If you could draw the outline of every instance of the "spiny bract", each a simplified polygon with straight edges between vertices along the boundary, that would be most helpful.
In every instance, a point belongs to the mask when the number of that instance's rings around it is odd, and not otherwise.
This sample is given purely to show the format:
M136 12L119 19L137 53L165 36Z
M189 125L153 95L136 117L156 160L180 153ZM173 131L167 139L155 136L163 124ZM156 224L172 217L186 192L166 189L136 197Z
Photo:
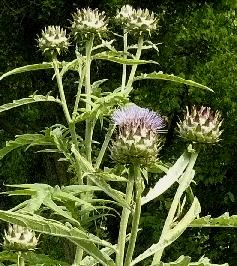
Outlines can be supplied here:
M146 166L154 162L156 159L160 144L158 138L158 134L159 130L165 126L164 120L161 116L154 112L148 109L139 107L135 105L125 107L114 112L112 119L114 124L118 126L118 133L116 141L114 141L112 149L112 157L117 163L124 164L137 164L141 165Z
M38 46L43 53L57 54L61 54L63 52L67 51L69 46L69 42L67 37L66 34L66 30L63 29L58 26L49 26L43 30L42 29L42 34L41 38L38 38Z
M4 241L3 245L5 249L17 251L23 251L34 250L36 247L38 243L38 238L36 238L35 233L35 232L31 230L15 224L11 225L9 223L9 226L7 231L8 232L4 231Z
M210 107L204 107L198 108L193 106L190 112L186 106L187 112L184 120L179 122L178 124L180 135L184 138L193 142L206 143L215 143L220 140L220 136L222 132L220 129L222 122L220 114L218 111L216 112L211 111Z

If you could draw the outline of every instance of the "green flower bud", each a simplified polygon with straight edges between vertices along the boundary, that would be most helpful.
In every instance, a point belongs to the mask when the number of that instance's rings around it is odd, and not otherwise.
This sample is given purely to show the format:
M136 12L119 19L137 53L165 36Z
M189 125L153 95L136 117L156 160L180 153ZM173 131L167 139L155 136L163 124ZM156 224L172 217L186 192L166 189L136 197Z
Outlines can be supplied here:
M156 30L157 19L155 17L154 13L149 11L148 9L144 9L146 10L140 9L136 10L129 5L126 5L122 7L120 11L117 11L117 14L115 18L122 26L126 31L132 34L136 34L140 35L143 33L149 33L149 35L152 31Z
M69 44L68 38L67 38L66 34L66 30L60 28L60 26L49 26L43 30L42 31L42 37L40 38L38 38L38 46L43 53L58 54L59 54L68 50Z
M210 107L202 107L198 109L195 106L191 108L191 113L187 106L187 112L184 120L178 124L180 135L184 138L193 142L206 143L216 143L220 140L220 136L222 132L220 129L222 122L220 114L218 111L216 112L211 111Z
M88 38L89 37L93 34L97 34L100 36L107 31L107 26L108 22L105 16L105 12L99 12L98 9L93 10L89 8L85 9L77 9L76 13L73 14L73 19L71 28L72 32L76 38L80 37L84 37Z
M152 163L156 161L158 150L159 152L160 144L157 134L158 136L159 129L163 128L165 125L163 118L154 112L147 109L138 107L139 106L129 106L118 110L114 113L112 118L114 122L118 127L118 133L116 141L114 141L112 149L112 157L114 161L120 164L137 164L147 166Z
M34 231L28 229L15 224L11 225L9 223L8 232L4 231L4 240L3 247L6 249L16 251L23 251L34 250L36 247L38 243L38 238L36 238L35 233Z

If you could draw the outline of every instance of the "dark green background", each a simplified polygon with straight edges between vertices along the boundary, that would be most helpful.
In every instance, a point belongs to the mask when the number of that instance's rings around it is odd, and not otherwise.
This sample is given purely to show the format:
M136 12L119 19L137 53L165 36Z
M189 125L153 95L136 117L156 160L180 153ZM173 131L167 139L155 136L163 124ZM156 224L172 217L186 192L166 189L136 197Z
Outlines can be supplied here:
M211 214L214 218L227 211L231 214L237 214L236 202L237 144L237 66L237 6L236 1L165 0L135 1L113 0L92 1L46 0L0 0L0 74L23 65L42 62L46 60L37 49L36 35L47 25L70 26L71 13L77 8L88 7L104 10L112 17L122 5L128 3L136 7L147 8L160 15L159 31L152 36L152 41L159 44L159 53L144 52L142 57L158 61L160 65L139 67L138 72L150 72L155 70L161 70L166 73L173 74L202 83L213 89L213 93L168 82L154 81L142 81L135 84L136 88L131 99L137 104L157 110L169 118L169 130L165 144L161 153L161 159L167 163L173 163L183 151L185 144L179 137L175 129L178 118L182 116L186 105L204 105L220 111L224 119L222 140L218 145L206 147L199 157L196 167L195 183L193 188L202 205L202 215ZM165 251L164 261L175 260L182 254L192 256L193 260L197 260L204 254L215 263L228 263L235 266L237 261L237 229L188 229L182 237ZM4 184L31 182L46 182L54 185L68 182L65 172L68 167L58 161L55 155L46 155L32 151L17 150L5 157L0 163L0 189L5 190ZM43 130L47 126L58 123L65 123L62 110L53 104L44 103L23 107L0 114L0 146L4 146L6 140L13 139L15 135ZM52 79L52 71L43 71L12 76L0 82L0 105L29 95L36 91L44 95L51 91L53 95L57 95L57 89ZM140 235L137 254L158 239L160 230L174 191L170 191L158 202L149 205L144 211L141 223L145 233ZM121 72L121 67L102 62L93 66L95 75L92 79L109 78L111 88L117 84L117 77ZM68 103L72 102L75 94L75 85L72 79L74 75L70 74L65 78ZM6 209L15 204L18 199L11 199L1 196L0 208ZM69 257L68 251L64 248L66 256L51 247L50 255L60 258ZM73 58L72 51L64 60ZM115 27L111 21L111 32ZM155 176L151 184L159 177ZM110 225L111 229L117 225Z

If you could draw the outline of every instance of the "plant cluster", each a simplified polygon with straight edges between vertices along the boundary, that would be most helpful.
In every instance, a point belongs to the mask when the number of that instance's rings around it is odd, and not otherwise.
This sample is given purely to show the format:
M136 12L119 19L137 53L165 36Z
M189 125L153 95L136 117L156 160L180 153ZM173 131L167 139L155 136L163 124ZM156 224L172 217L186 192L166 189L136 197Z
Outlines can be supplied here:
M167 123L163 116L146 108L136 106L128 100L138 80L150 79L171 81L211 91L208 87L190 80L161 72L147 73L136 75L137 65L157 62L141 60L141 54L144 49L151 49L155 46L146 40L156 28L157 19L153 13L142 9L137 10L127 5L119 10L115 18L123 30L123 51L118 51L114 45L114 40L107 40L108 20L103 12L89 8L76 11L73 15L71 30L71 41L61 26L48 26L38 39L38 47L49 59L47 63L30 65L15 69L2 75L1 79L14 74L45 69L53 69L60 97L39 95L35 94L0 107L1 112L23 105L39 102L50 102L61 105L68 125L54 125L39 134L26 134L17 136L15 140L7 142L6 147L0 150L1 157L20 146L45 146L40 152L55 152L60 154L60 160L67 163L71 172L74 176L70 185L52 187L46 184L20 184L12 185L13 189L7 192L9 196L29 196L26 200L8 211L0 210L0 219L12 224L5 234L4 247L5 260L22 265L69 265L70 262L59 262L42 255L33 252L37 245L39 237L34 232L68 239L75 247L76 251L73 260L73 266L90 266L95 265L118 266L130 266L142 263L152 257L151 266L174 265L213 265L208 258L203 257L197 262L192 262L189 256L181 256L174 262L162 263L161 259L165 248L175 241L188 227L219 226L234 226L237 217L225 215L217 218L199 217L202 208L197 198L193 194L191 187L195 174L194 166L199 153L204 145L216 144L220 139L221 132L221 121L219 112L213 112L207 107L194 107L178 125L181 137L185 138L188 143L184 152L170 168L165 165L158 159L158 153L162 146L162 134L166 131ZM177 188L158 242L137 256L134 254L139 228L142 206L164 194L169 188L176 184ZM91 66L94 60L105 60L122 65L121 85L113 91L104 90L106 80L91 81ZM112 243L103 235L89 231L91 223L113 219L114 213L121 218L116 243ZM78 76L78 85L73 110L68 107L63 80L68 71L75 71ZM94 128L97 123L108 125L107 132L98 152ZM146 187L151 169L164 172L164 176L147 192ZM74 40L76 44L75 53L76 58L70 62L59 61L58 56L72 47ZM113 167L102 164L108 147L110 148ZM129 38L132 34L132 40L137 37L137 44L129 45ZM79 134L78 127L85 130ZM128 226L131 219L131 228ZM132 48L136 53L131 53Z

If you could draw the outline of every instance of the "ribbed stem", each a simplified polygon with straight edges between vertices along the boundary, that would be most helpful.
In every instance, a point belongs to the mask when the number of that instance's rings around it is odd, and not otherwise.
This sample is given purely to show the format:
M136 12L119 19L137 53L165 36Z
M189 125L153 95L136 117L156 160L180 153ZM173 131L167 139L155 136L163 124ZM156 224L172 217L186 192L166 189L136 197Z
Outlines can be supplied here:
M174 219L180 199L186 188L187 182L190 178L190 176L185 173L190 173L194 166L197 158L198 156L198 152L195 152L191 154L190 160L186 170L182 178L180 179L180 183L175 195L172 203L167 217L162 231L161 236L159 241L163 241L168 233L173 223ZM163 249L159 251L154 255L153 260L151 266L156 265L158 265L161 259L164 249Z
M107 132L102 146L98 156L96 160L95 167L97 170L100 166L102 161L106 150L109 144L109 140L110 141L115 128L115 125L113 124L112 123L109 127L108 131Z
M118 241L118 252L116 258L116 266L123 266L125 249L126 238L127 228L129 217L131 210L125 207L124 206L122 213L120 224L120 227ZM134 181L138 173L137 172L137 168L136 168L133 166L131 166L129 170L129 174L126 191L126 201L128 205L131 205L133 194Z
M23 257L20 251L18 254L18 259L17 266L25 266L25 262Z
M91 92L92 94L91 87L90 71L91 63L91 52L92 50L94 37L92 37L87 41L86 48L86 55L85 74L85 80L86 100L86 111L90 111L91 109L90 100L91 102ZM89 117L86 121L85 140L86 157L89 162L91 162L91 155L92 149L91 149L93 133L94 123Z
M139 224L141 212L141 195L143 190L142 185L142 179L140 170L139 166L134 166L137 168L136 171L137 174L135 182L136 193L135 200L135 210L132 222L132 226L130 238L126 256L124 266L129 266L132 260L133 255L135 247L135 245L137 237Z
M66 119L68 123L69 125L71 121L71 117L68 109L64 92L62 80L59 70L58 62L56 57L54 57L53 60L53 64L56 77L58 87L60 95L60 97L63 109Z
M80 266L80 263L82 259L83 255L83 249L80 248L82 247L77 246L76 251L76 252L74 260L73 266Z
M126 64L123 64L122 80L121 92L122 91L125 89L126 84L127 72L126 74L127 66ZM124 31L124 35L123 39L124 45L124 57L126 60L127 56L127 34L128 36L127 32Z
M131 88L135 74L136 73L137 65L133 65L131 71L127 84L127 86L126 87L130 89L131 92ZM141 54L142 50L143 42L143 36L140 36L138 40L138 44L137 51L135 57L136 60L140 59Z

